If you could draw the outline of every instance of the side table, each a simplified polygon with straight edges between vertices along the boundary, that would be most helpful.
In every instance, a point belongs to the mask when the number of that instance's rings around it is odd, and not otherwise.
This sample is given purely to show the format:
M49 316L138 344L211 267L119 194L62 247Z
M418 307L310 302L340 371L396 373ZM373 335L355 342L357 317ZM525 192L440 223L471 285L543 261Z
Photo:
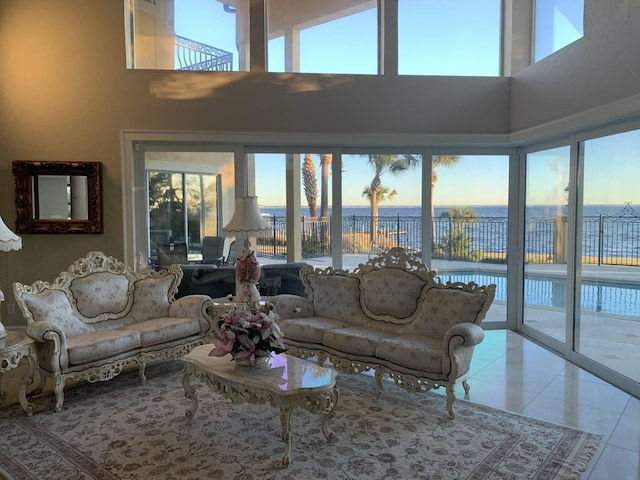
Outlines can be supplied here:
M26 392L27 386L32 384L37 364L37 356L34 345L34 340L22 332L11 331L7 331L8 335L0 340L0 404L8 397L2 386L2 381L5 373L18 367L22 358L27 359L27 371L23 376L18 395L19 401L21 406L28 416L32 415L35 406L32 403L27 401Z

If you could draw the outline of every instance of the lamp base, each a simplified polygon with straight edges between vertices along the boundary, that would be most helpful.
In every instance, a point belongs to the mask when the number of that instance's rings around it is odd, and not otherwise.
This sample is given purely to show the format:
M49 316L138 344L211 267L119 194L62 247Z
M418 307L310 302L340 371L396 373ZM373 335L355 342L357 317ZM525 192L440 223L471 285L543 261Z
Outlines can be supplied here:
M254 303L260 301L260 294L255 283L238 283L238 290L236 298L238 303Z

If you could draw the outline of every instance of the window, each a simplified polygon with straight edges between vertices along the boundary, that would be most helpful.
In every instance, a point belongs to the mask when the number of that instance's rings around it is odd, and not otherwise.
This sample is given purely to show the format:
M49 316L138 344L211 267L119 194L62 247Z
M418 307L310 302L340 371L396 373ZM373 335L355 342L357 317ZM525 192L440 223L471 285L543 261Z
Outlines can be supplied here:
M451 153L432 156L431 192L432 196L433 245L432 268L438 270L438 276L444 281L476 282L480 285L497 284L495 300L487 313L487 321L506 321L507 283L508 217L508 198L509 155L484 155L476 154L456 155Z
M535 0L534 50L534 62L537 62L575 41L583 37L584 33L583 23L584 19L584 0Z
M375 256L394 247L399 246L420 258L422 251L422 155L413 153L383 153L373 151L369 153L342 155L342 255L344 267L352 269L372 256Z
M297 0L287 4L286 8L276 8L269 3L268 17L269 21L268 30L268 71L273 72L330 73L337 74L378 74L377 27L377 10L375 1L366 1L355 7L352 1L343 0L327 3L316 0Z
M156 0L152 2L145 0L125 0L125 7L129 13L129 21L126 26L128 59L127 68L205 71L228 71L248 70L248 58L249 32L236 29L238 25L248 25L248 22L237 22L237 16L248 16L248 9L237 9L227 4L209 0Z
M637 180L640 175L640 129L589 139L579 144L582 154L582 182L577 185L583 189L576 196L579 204L577 222L581 237L578 247L576 288L575 297L581 300L576 307L575 350L580 353L636 382L640 382L640 371L637 367L638 349L640 306L640 286L637 281L640 264L640 192L637 187Z
M209 174L190 174L182 172L167 172L150 170L147 174L148 182L148 201L150 258L153 263L162 263L162 255L173 257L172 263L185 263L190 259L201 259L202 239L206 236L216 236L218 231L218 176Z
M398 13L398 70L399 74L418 75L496 76L500 76L501 24L501 0L399 0Z

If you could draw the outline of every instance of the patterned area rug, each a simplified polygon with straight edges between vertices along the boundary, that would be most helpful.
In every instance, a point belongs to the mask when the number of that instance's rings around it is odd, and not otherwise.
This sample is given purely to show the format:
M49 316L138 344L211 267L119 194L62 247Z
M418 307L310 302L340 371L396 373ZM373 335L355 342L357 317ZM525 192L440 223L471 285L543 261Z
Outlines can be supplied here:
M0 409L0 472L9 479L223 479L433 479L579 479L600 441L600 436L459 400L456 404L457 418L452 421L446 418L445 397L435 394L410 394L393 385L386 385L380 398L375 397L375 381L367 375L338 376L340 396L335 417L330 424L336 438L328 443L321 432L321 417L298 408L292 414L293 444L291 464L286 470L281 464L284 449L280 436L280 424L276 409L270 405L234 404L198 384L199 410L190 423L184 415L191 402L183 397L181 362L168 362L147 367L147 386L140 385L136 371L129 371L108 382L80 385L67 389L62 413L53 413L54 398L51 393L35 399L36 413L29 418L15 405Z

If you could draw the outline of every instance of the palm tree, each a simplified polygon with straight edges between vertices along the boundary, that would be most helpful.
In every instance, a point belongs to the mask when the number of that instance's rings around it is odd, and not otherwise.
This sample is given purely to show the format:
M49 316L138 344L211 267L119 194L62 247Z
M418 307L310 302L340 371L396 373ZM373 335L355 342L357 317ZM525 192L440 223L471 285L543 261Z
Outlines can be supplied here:
M476 211L468 207L463 207L451 206L447 212L442 212L439 218L449 218L447 232L442 234L441 238L441 242L437 247L443 258L447 258L451 260L481 261L483 254L482 250L472 250L473 246L473 239L467 231L466 227L474 222L477 217Z
M436 244L435 217L435 213L434 209L435 201L434 193L436 184L438 180L438 176L436 168L440 166L447 167L454 165L460 160L460 156L456 155L437 155L432 157L431 187L431 206L430 213L432 221L432 252L435 248Z
M329 215L328 208L328 204L329 168L332 163L332 154L323 154L320 156L321 174L321 204L320 213L322 221L321 226L321 235L324 245L328 245L329 238L328 219Z
M314 162L311 154L305 154L302 170L304 190L309 209L309 216L313 218L317 217L317 181Z
M374 176L369 186L369 198L371 206L371 218L370 241L375 242L377 235L379 192L383 187L381 181L381 176L386 173L397 175L420 164L420 158L413 155L389 155L367 154L365 157L367 161L374 169Z

